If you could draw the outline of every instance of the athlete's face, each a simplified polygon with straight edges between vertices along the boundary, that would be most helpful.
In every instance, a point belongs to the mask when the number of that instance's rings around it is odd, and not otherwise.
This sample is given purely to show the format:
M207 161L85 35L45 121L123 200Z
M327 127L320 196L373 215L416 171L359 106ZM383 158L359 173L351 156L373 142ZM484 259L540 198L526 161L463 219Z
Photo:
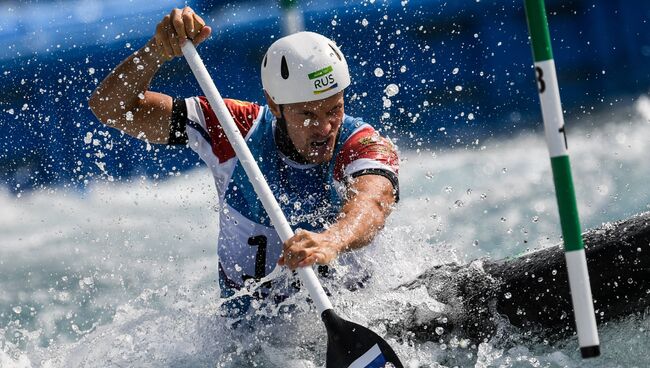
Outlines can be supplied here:
M302 103L286 104L283 109L284 115L287 125L288 134L298 153L310 163L319 164L327 162L332 158L337 135L342 123L344 115L344 102L343 91L323 100ZM276 105L273 111L279 117L279 109Z

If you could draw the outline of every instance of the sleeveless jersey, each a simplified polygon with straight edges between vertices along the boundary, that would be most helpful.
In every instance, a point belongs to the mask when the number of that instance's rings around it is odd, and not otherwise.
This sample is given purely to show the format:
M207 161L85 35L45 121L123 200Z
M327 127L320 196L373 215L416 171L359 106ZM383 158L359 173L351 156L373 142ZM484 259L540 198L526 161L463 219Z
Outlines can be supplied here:
M326 164L300 164L283 155L276 146L275 138L276 120L268 107L226 98L225 103L258 164L282 210L293 229L302 229L319 232L324 229L325 224L334 222L341 209L346 179L368 173L379 173L389 178L397 187L398 157L394 147L390 141L382 137L368 124L359 119L345 115L339 132L332 159ZM216 116L205 97L193 97L185 100L187 111L186 131L189 145L209 167L214 178L219 198L219 224L218 253L220 265L229 285L236 288L241 287L250 278L259 279L273 270L282 250L282 243L245 173Z

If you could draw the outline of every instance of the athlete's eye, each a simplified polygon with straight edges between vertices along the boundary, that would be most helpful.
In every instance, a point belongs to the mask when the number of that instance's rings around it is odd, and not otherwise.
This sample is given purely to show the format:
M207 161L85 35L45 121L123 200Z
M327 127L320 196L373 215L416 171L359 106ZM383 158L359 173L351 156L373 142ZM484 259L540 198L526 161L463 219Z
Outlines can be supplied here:
M338 105L336 106L327 113L330 115L334 115L338 113L339 113L342 108L342 106L340 105Z

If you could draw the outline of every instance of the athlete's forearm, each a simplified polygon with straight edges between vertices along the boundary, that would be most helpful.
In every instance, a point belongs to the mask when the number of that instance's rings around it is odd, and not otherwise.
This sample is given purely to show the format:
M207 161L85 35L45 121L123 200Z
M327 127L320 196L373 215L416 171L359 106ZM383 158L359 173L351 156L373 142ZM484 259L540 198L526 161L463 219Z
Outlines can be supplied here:
M125 131L129 134L142 138L142 135L147 135L149 140L156 141L167 138L169 130L164 127L169 122L165 121L166 116L156 111L142 111L148 109L153 110L152 105L164 110L167 102L171 103L171 97L149 92L150 83L165 60L161 55L155 42L152 38L147 44L124 60L103 80L90 99L89 104L96 116L104 123ZM145 98L149 100L145 105Z
M392 183L384 177L373 175L366 175L358 178L348 191L348 198L341 211L338 221L330 226L326 231L330 235L336 237L336 243L339 247L338 252L360 248L370 243L374 238L378 231L382 229L388 216L392 210L395 200Z

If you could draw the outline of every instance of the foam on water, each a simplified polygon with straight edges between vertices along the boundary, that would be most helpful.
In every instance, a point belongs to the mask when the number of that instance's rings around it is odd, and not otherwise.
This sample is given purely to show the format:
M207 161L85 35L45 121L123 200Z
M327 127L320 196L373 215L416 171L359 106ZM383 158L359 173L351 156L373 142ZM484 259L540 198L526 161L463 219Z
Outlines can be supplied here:
M19 199L4 191L0 195L0 270L0 367L109 367L113 366L324 367L326 335L317 315L301 292L288 301L296 307L269 319L253 315L250 328L230 329L228 321L217 315L215 195L210 176L204 168L164 182L98 183L82 194L56 189L25 194ZM560 238L548 156L541 136L527 136L483 142L469 149L404 151L401 169L401 202L383 232L372 246L356 254L375 274L364 289L352 292L338 286L337 280L325 282L339 314L385 335L387 321L397 317L409 306L423 302L431 312L443 307L422 290L396 291L395 287L413 278L432 265L469 260L480 256L509 257L533 248L557 243ZM650 99L643 97L637 100L634 111L619 113L607 123L569 128L569 145L582 221L585 228L647 210L650 200L646 182L650 172L646 159L650 146ZM409 367L467 366L482 367L494 366L513 367L645 366L650 362L643 352L650 341L647 318L635 316L600 328L604 356L584 363L579 357L575 337L559 342L520 343L515 332L504 326L509 338L475 345L459 336L443 336L434 331L430 342L412 342L407 335L386 337Z

